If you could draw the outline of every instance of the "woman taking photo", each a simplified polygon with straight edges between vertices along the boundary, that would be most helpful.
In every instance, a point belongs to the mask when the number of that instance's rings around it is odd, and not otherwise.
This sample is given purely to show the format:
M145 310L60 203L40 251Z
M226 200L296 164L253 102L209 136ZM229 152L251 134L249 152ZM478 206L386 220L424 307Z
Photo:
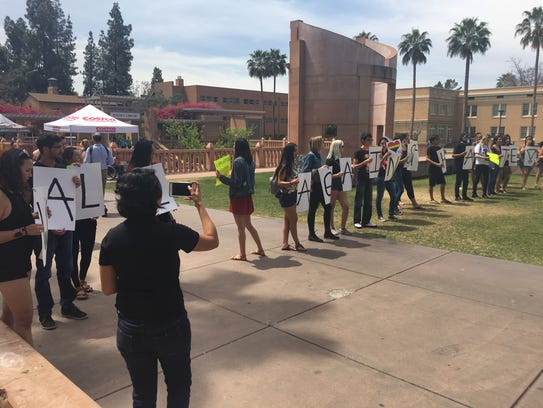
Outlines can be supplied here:
M306 250L300 242L298 237L297 226L298 217L296 209L297 199L297 186L299 182L294 166L294 162L297 149L297 145L293 143L288 143L284 148L279 164L275 170L274 177L276 177L278 185L281 189L279 197L279 202L284 212L284 220L282 230L282 250L291 250L303 252ZM288 244L289 233L291 234L295 244L294 247Z
M249 145L246 139L239 138L235 141L234 148L234 161L230 176L228 177L216 172L216 176L223 183L229 186L229 192L230 202L229 211L233 214L238 230L238 237L240 249L240 253L231 257L232 260L243 261L247 261L246 252L246 237L245 230L247 229L253 238L258 248L250 253L261 256L265 256L265 252L263 248L257 231L251 222L251 215L254 210L252 196L254 192L255 180L255 165L252 158Z
M334 211L336 202L339 201L341 208L341 229L336 232L346 235L352 235L351 232L346 229L346 223L349 211L349 205L346 192L343 191L342 178L344 174L341 170L339 160L341 156L341 149L343 149L344 143L338 139L331 142L329 153L327 157L326 164L328 166L332 169L332 180L330 202L331 211L330 220L330 226L332 233L336 234L334 220Z
M30 205L25 201L24 196L29 188L28 181L32 174L32 160L25 152L19 149L10 149L0 157L0 292L2 296L2 321L31 345L33 344L31 329L33 313L33 305L30 284L31 256L34 245L34 237L39 236L43 229L43 225L34 223L34 219Z
M184 225L160 222L155 215L162 196L160 182L151 169L136 169L125 174L118 180L116 190L118 211L126 220L108 232L102 242L100 254L100 273L102 292L107 295L117 293L116 304L118 316L117 346L126 363L133 385L133 407L156 407L157 381L157 360L161 365L167 387L167 407L189 407L191 378L190 357L191 331L179 281L180 265L179 252L206 251L216 248L219 242L216 228L203 205L198 184L194 184L189 200L193 201L201 221L203 232L199 233Z

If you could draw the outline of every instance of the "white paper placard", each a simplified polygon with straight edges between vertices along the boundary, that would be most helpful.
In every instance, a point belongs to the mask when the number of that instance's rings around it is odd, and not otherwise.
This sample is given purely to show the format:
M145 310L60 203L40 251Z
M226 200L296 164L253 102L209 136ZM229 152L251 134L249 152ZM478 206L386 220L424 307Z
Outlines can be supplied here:
M330 168L324 167L322 167L318 169L318 170L321 183L321 186L324 198L325 204L329 204L330 202L331 191L332 177L332 173Z
M34 206L33 204L34 211L38 213L38 217L34 223L43 225L44 229L41 235L41 244L42 249L38 257L45 262L45 255L47 252L48 230L47 198L47 187L44 186L40 187L33 187L33 194Z
M378 177L379 170L380 166L381 153L382 149L380 146L370 146L369 149L369 155L372 159L372 160L368 165L369 178L372 179Z
M407 156L408 158L405 166L407 170L415 172L418 170L419 158L418 142L411 139L407 147Z
M103 192L101 170L100 163L90 163L79 166L71 166L72 174L80 178L81 186L76 189L76 220L86 219L96 217L101 217L104 213L104 197Z
M161 162L153 165L144 167L145 168L149 168L154 170L156 175L160 182L162 190L161 208L157 209L157 215L171 211L177 210L178 206L173 197L169 196L169 185L165 175Z
M296 212L304 212L308 210L309 206L309 199L311 187L311 172L304 173L299 173L298 178L299 182L297 186L297 201Z
M465 151L466 149L466 155L463 156L463 164L462 169L465 170L470 170L473 168L474 158L474 147L472 146L466 146Z
M352 190L353 179L353 175L351 158L347 157L348 158L340 158L339 161L340 165L340 169L343 173L342 180L342 185L343 191L348 191Z
M443 173L446 173L447 170L445 153L445 149L441 148L436 152L440 163L444 165L441 168Z

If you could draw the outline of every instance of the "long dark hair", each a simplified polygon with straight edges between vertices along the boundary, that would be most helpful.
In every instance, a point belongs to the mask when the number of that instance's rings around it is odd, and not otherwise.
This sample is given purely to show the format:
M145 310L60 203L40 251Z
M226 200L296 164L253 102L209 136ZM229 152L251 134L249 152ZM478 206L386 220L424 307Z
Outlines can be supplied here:
M159 181L152 169L145 169L137 168L129 172L124 173L117 182L115 192L117 195L117 207L120 215L128 219L135 218L156 216L155 215L159 205L158 201L162 195L162 189Z
M295 157L294 155L296 150L297 145L294 143L287 143L283 150L281 158L278 166L275 171L275 175L276 177L284 166L285 171L284 174L288 177L292 176Z
M134 148L129 164L130 167L135 168L144 167L150 165L152 160L153 149L153 145L152 141L142 139L135 144Z
M0 155L0 185L13 192L18 193L23 193L27 188L26 184L23 180L21 169L25 161L31 159L22 149L13 148Z
M235 142L234 147L234 158L241 157L243 157L250 166L253 162L253 160L250 149L249 144L247 140L242 138L238 138Z

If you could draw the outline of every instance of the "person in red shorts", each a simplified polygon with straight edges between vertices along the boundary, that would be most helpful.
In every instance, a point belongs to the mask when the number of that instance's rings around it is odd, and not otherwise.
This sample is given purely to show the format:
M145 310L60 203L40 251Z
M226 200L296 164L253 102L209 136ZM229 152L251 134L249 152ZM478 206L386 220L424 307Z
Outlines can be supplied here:
M251 215L254 210L252 196L254 192L255 178L255 165L252 158L249 145L246 139L239 138L235 141L234 148L234 161L230 176L228 177L216 172L216 176L223 183L229 186L229 192L230 202L229 211L233 214L238 230L238 237L240 248L240 253L231 257L232 260L246 261L246 237L245 230L248 230L257 245L257 249L250 253L261 256L265 256L265 252L263 248L257 231L251 222Z

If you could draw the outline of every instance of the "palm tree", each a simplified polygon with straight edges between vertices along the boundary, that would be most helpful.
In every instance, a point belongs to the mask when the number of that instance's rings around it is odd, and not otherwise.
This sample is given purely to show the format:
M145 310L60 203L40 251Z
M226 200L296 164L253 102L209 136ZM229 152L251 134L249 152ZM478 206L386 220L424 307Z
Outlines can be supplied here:
M379 41L379 38L374 34L370 32L361 31L358 35L353 36L353 39L364 38L366 38L375 41Z
M530 135L533 136L536 106L536 102L538 79L539 57L541 48L543 41L543 8L541 6L532 8L532 11L524 11L523 14L524 18L521 23L516 26L515 36L521 36L520 42L524 50L528 46L536 50L536 56L534 70L533 99L532 103Z
M410 135L411 137L413 134L415 111L416 97L416 68L417 64L425 64L427 61L425 54L428 54L432 45L431 39L428 38L428 32L421 32L417 29L413 28L411 33L409 33L402 35L402 40L398 46L400 54L403 55L402 60L402 64L405 65L412 63L413 67L413 90Z
M287 58L286 54L281 54L280 49L271 49L268 53L269 57L269 72L272 77L273 75L273 96L274 94L273 103L273 133L275 138L278 132L276 132L276 91L276 80L277 76L286 74L286 58ZM278 108L277 128L279 129L279 110Z
M253 78L258 78L260 83L261 103L262 110L264 110L263 85L263 79L270 77L269 68L269 53L265 51L261 50L256 50L250 54L250 58L247 62L247 67L249 72L249 76ZM262 132L262 136L265 137L266 136L265 127L265 119L263 118Z
M479 53L484 54L490 47L490 42L489 38L491 34L487 27L487 22L478 22L478 18L465 18L459 23L455 23L454 27L450 30L451 35L446 39L448 46L448 50L447 55L451 57L459 56L466 60L464 84L464 109L462 129L466 130L466 116L468 112L468 93L469 73L470 65L473 61L473 57L475 53Z

